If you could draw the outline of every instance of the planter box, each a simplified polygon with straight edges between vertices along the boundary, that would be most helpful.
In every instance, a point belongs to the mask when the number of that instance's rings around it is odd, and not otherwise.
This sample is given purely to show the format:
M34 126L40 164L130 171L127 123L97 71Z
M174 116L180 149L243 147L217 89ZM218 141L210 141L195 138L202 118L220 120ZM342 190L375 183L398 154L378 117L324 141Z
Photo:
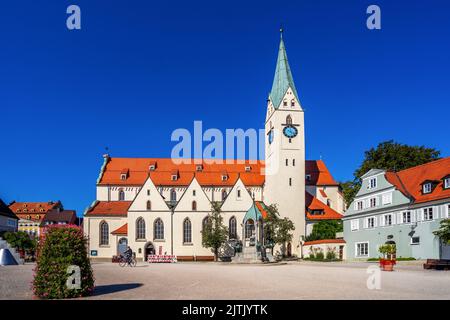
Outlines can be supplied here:
M380 268L384 271L393 271L394 269L394 265L396 264L396 260L380 259L379 264L380 262Z

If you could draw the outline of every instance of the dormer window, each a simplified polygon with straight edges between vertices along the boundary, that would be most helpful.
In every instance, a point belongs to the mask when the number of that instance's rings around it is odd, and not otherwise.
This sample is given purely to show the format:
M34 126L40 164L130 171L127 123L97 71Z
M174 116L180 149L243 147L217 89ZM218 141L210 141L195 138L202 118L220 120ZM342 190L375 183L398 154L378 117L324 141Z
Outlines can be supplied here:
M128 168L123 168L125 169L122 169L120 177L121 180L124 181L128 178L129 170Z
M228 173L226 172L222 172L222 173L221 177L222 181L227 181L228 179Z
M154 171L156 168L156 162L150 162L149 167L149 171Z
M173 181L177 181L179 177L179 173L178 170L176 170L172 172L171 175L171 180Z
M368 189L373 189L377 187L377 178L375 177L376 178L371 178L369 181L368 185Z
M246 172L250 172L251 170L251 166L245 166L245 170Z
M311 176L312 175L308 174L306 176L306 181L311 181Z
M422 192L425 194L431 193L432 190L432 186L431 182L429 182L424 184L423 184L422 188Z
M196 171L199 172L203 171L203 165L199 164L201 165L196 165Z
M443 186L444 184L444 189L450 189L450 176L445 178L444 177L444 182Z
M127 175L125 174L121 174L121 180L123 181L127 179Z

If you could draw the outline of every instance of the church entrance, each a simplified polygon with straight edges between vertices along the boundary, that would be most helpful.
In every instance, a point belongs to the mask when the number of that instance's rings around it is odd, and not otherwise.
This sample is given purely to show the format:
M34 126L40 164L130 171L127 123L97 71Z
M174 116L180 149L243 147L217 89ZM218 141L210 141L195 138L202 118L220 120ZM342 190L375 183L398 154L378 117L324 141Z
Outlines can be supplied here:
M155 254L155 249L153 243L149 242L145 244L144 249L144 261L147 261L148 259L148 255L152 255Z
M287 245L287 257L291 257L292 253L292 247L290 241Z
M127 238L122 238L118 241L117 250L117 254L120 255L121 255L127 250L128 244Z

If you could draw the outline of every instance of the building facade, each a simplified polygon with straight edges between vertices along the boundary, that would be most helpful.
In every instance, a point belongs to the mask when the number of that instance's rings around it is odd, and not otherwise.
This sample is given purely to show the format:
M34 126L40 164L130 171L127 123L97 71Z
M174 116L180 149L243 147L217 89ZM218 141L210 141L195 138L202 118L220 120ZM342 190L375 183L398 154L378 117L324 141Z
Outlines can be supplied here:
M307 185L311 197L320 201L327 207L333 206L335 210L343 212L343 199L337 185L322 161L305 161L304 115L290 69L283 39L281 38L273 86L267 102L265 129L265 161L214 162L195 159L186 159L181 163L162 158L112 158L106 154L96 186L97 192L96 200L86 211L84 217L84 231L89 237L89 251L92 258L110 258L130 246L140 261L150 254L174 254L180 260L206 260L212 258L212 251L202 246L201 231L211 210L211 202L219 202L224 222L229 230L229 239L240 240L244 243L255 234L258 222L247 213L253 207L277 204L281 217L288 217L295 225L292 242L288 244L288 252L300 257L302 240L306 233L306 199Z
M18 229L18 223L19 219L4 202L0 199L0 232L16 232Z
M440 221L449 218L450 202L450 157L439 160L398 172L388 172L378 169L372 169L362 177L362 185L360 190L344 215L344 238L347 243L347 259L363 259L379 257L378 247L386 243L395 244L397 249L396 257L423 259L450 258L450 247L443 244L432 232L439 229Z

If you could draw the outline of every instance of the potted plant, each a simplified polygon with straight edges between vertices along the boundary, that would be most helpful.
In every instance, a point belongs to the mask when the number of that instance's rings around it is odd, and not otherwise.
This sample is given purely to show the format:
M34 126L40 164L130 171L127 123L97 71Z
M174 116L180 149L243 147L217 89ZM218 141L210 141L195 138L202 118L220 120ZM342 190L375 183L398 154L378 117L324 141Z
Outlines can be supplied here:
M396 252L396 248L395 244L386 244L379 247L379 251L382 255L383 253L383 258L380 258L379 262L380 264L380 268L384 271L393 271L394 266L396 263L396 261L394 257Z

